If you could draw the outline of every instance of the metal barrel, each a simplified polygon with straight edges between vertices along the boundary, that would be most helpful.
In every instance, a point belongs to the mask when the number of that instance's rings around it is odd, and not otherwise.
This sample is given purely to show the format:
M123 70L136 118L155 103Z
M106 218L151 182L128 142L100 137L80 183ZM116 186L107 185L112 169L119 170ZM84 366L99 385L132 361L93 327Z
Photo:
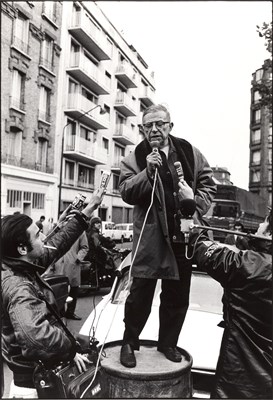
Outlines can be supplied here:
M108 398L192 398L192 380L191 375L192 357L185 349L178 348L182 355L182 361L177 363L167 360L165 356L157 350L157 342L143 339L140 343L140 351L135 351L137 363L136 368L126 368L120 364L120 357L121 341L117 341L106 344L104 348L105 354L101 361L102 368L106 381L106 385L108 389Z

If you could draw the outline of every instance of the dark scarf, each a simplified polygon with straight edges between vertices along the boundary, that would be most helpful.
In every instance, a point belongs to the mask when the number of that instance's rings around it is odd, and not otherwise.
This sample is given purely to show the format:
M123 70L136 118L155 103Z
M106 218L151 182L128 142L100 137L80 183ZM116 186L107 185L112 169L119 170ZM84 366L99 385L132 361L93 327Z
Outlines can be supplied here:
M187 183L191 185L194 179L194 158L192 145L184 139L177 138L171 135L169 135L175 148L177 152L178 157L178 161L180 161L184 172L184 176ZM137 163L140 169L140 170L144 170L147 166L146 159L147 155L151 153L152 149L146 137L142 142L138 144L135 150L135 154Z

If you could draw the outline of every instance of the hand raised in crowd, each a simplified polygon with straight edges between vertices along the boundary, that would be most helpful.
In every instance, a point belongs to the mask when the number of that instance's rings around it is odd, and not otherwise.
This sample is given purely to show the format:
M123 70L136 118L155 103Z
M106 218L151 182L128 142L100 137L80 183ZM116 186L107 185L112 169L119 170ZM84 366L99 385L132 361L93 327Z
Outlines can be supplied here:
M105 193L105 188L101 188L94 190L94 191L91 198L89 203L88 204L84 209L82 212L84 214L88 217L91 217L92 212L99 206L103 198L103 196Z

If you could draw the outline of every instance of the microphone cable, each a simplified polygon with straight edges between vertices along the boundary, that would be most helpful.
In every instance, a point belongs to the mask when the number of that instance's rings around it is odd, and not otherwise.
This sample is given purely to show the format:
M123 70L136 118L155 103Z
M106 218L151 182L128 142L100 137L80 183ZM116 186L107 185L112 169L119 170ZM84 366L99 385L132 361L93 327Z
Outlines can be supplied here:
M124 290L126 292L128 289L131 279L131 272L132 268L139 246L143 233L148 216L148 215L153 204L154 198L155 189L158 177L158 167L155 170L154 180L152 189L151 198L150 204L145 215L141 231L138 239L133 258L132 257L131 264L129 270L128 278L127 283ZM116 303L116 307L108 329L100 349L97 360L94 374L92 380L80 396L80 399L82 399L87 391L91 386L95 379L97 374L100 361L105 344L106 341L113 324L114 319L117 313L118 307L123 299L121 297L120 300ZM95 330L96 332L101 315L105 308L112 299L113 291L117 278L116 276L109 295L109 299L101 311L99 315ZM92 326L96 320L93 319ZM91 327L89 332L91 332L92 327ZM95 336L95 331L94 334Z

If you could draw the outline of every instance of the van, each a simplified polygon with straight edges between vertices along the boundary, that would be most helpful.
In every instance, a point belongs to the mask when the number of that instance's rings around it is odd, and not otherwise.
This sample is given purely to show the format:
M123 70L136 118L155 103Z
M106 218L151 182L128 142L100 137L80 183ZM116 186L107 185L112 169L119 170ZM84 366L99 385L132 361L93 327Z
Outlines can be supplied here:
M133 223L123 223L119 224L116 224L115 226L116 236L120 236L120 237L121 242L126 241L130 241L130 243L133 239ZM120 235L118 233L116 232L120 232Z

